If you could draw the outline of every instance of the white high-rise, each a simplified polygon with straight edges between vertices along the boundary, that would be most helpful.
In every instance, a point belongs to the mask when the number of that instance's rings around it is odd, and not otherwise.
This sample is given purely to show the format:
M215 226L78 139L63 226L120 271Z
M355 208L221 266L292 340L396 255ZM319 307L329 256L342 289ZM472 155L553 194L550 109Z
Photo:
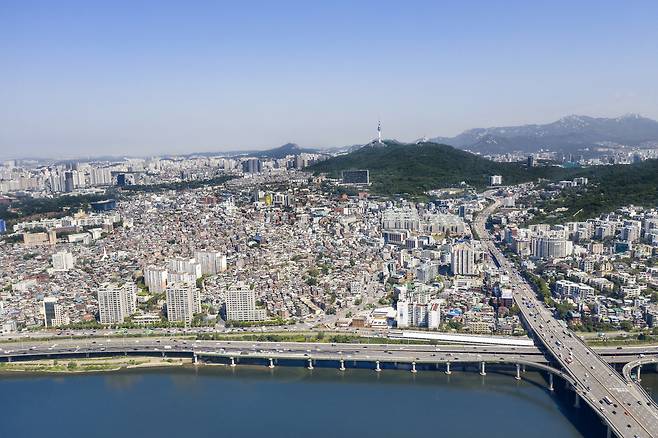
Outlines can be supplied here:
M226 321L258 321L266 319L266 311L263 309L256 309L256 302L255 291L243 285L239 285L229 290L226 297Z
M454 275L477 275L477 269L475 261L475 252L472 246L468 243L462 242L453 246L451 253L451 270Z
M57 271L67 271L73 268L74 264L74 260L72 254L66 251L61 251L52 255L52 259L53 269Z
M123 323L126 317L136 312L136 303L137 299L136 292L136 286L132 283L128 283L121 285L109 283L104 283L98 291L99 318L101 324L114 324Z
M195 313L200 313L201 309L200 300L200 294L197 288L188 284L176 283L167 286L166 290L167 310L167 319L172 322L182 322L191 323Z
M192 286L196 286L197 277L193 274L186 272L168 272L167 277L167 284L184 284Z
M194 257L197 263L201 264L201 273L205 275L214 275L226 271L227 267L227 257L219 252L206 250L198 250L194 252Z
M161 267L149 266L144 269L144 283L148 288L150 293L163 293L166 287L167 283L168 275L167 270Z
M189 259L185 258L174 258L168 260L168 272L184 273L188 273L194 275L196 279L202 277L201 266L196 259L192 258Z

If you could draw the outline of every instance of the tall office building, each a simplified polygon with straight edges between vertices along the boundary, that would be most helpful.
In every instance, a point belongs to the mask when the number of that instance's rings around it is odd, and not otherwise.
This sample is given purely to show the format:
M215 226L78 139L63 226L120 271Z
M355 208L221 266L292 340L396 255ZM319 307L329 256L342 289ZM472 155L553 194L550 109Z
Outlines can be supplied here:
M121 285L109 283L104 283L98 291L98 297L100 324L114 324L123 323L126 317L136 312L136 303L137 299L136 292L136 286L132 283L128 283Z
M65 174L64 191L67 192L72 192L74 189L74 185L73 172L71 171L66 171Z
M182 322L191 323L195 313L200 313L201 310L199 290L194 286L187 284L175 283L167 286L166 290L167 312L167 319L172 322Z
M255 291L243 285L239 285L229 290L226 297L226 321L260 321L266 319L266 311L263 309L256 309L256 302Z
M144 269L144 283L148 288L150 293L163 293L165 289L167 284L168 274L167 270L161 267L149 266Z
M53 297L45 297L43 301L44 326L47 328L60 326L65 325L69 322L67 320L64 316L62 306L57 302L57 298Z
M451 270L454 275L477 275L477 268L475 262L475 251L469 243L462 242L453 246L451 253Z
M227 261L226 256L218 252L205 250L199 250L194 252L194 257L201 267L201 273L205 275L213 275L227 270Z
M52 255L52 261L53 269L57 271L67 271L73 268L74 264L74 260L72 254L66 251L61 251Z

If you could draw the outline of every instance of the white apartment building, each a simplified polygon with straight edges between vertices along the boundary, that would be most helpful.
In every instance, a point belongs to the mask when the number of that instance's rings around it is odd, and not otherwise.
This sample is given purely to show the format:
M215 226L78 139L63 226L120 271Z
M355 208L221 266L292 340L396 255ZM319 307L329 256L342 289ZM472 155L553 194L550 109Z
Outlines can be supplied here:
M197 277L193 274L186 272L167 272L167 284L184 284L192 286L196 286Z
M475 260L475 251L471 244L464 242L453 245L451 252L451 270L454 275L477 275L478 271Z
M99 317L101 324L116 324L123 323L126 317L136 312L137 305L136 286L132 283L128 283L121 285L110 283L104 283L98 291Z
M220 252L204 250L198 250L194 252L194 257L201 267L201 273L204 275L214 275L226 271L227 267L227 260L226 255L221 254Z
M52 255L52 263L54 271L68 271L74 267L74 259L72 254L66 251L61 251Z
M260 321L266 319L266 311L263 309L257 309L255 291L243 285L239 285L232 288L227 292L226 299L226 321Z
M194 286L182 283L174 283L167 286L166 290L167 312L167 319L172 322L180 322L191 323L195 314L201 312L200 295L199 290Z
M191 274L195 276L195 280L202 276L201 266L196 259L192 258L189 259L185 258L174 258L168 260L168 271L178 273L187 273Z
M563 258L572 255L573 251L573 243L565 238L560 236L541 236L539 237L533 237L531 243L531 250L532 256L536 258L547 259Z
M163 293L166 287L168 278L168 273L166 269L161 267L149 266L144 269L144 283L148 288L150 293Z

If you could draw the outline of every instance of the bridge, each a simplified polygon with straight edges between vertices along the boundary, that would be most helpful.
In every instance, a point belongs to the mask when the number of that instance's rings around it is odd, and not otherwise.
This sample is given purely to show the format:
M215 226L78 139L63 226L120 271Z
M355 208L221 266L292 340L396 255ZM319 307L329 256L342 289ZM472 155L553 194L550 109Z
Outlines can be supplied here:
M486 220L502 203L497 199L475 219L474 226L476 233L485 244L492 258L500 268L507 272L511 277L514 300L520 309L520 316L537 345L546 355L549 362L572 377L574 391L597 413L608 427L608 435L614 434L620 437L654 437L658 435L658 410L652 399L637 385L621 376L598 354L570 331L564 328L544 304L539 301L531 287L495 245L485 225Z
M528 367L547 372L571 382L570 376L551 366L543 351L534 346L476 345L374 344L274 342L218 341L189 340L169 337L127 338L105 338L85 339L33 340L0 344L0 361L7 362L46 359L57 359L128 355L135 356L148 355L197 358L196 360L223 358L235 364L264 362L269 365L270 358L273 364L283 362L300 361L326 365L332 362L343 362L344 366L370 366L374 369L395 368L411 368L414 363L419 367L436 369L440 365L446 372L450 372L450 365L476 365L481 372L486 372L486 364L520 365L517 369ZM657 347L627 347L623 349L606 347L596 349L609 363L616 364L632 363L645 354L637 351L646 351Z
M259 364L273 367L279 364L291 364L304 365L311 369L318 366L335 366L340 370L369 367L376 371L387 369L405 369L415 372L422 369L441 370L450 375L456 366L465 369L476 368L481 375L486 375L486 365L505 365L516 371L515 378L520 379L523 372L528 368L547 373L549 381L549 389L553 391L553 376L557 376L571 384L575 383L569 375L549 365L541 352L533 347L497 347L488 349L475 346L452 345L442 346L387 344L333 344L282 342L211 341L194 341L166 338L114 339L109 338L96 340L63 340L57 343L38 341L24 342L21 346L4 343L4 349L0 349L0 362L9 362L48 359L66 359L111 356L141 356L190 357L196 364L200 361L224 363L233 366L241 364Z

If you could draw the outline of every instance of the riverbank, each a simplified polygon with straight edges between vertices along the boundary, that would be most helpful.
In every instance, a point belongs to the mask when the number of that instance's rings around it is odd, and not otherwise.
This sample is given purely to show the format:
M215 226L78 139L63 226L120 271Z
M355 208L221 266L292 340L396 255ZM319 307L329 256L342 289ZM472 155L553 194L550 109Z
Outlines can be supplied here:
M0 363L0 373L56 373L60 374L108 372L124 369L152 368L178 367L192 364L192 358L176 358L136 357L104 357L100 358L86 358L59 360L41 360Z

